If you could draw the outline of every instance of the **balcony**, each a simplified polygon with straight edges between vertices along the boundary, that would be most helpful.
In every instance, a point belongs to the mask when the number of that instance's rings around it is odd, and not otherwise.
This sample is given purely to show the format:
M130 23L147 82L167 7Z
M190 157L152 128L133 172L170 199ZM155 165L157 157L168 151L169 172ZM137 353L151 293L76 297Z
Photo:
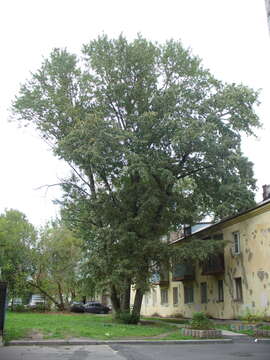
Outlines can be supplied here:
M154 285L165 286L169 286L169 276L168 272L162 272L161 274L159 273L154 273L151 278L151 283Z
M208 260L203 263L202 268L202 275L214 275L224 273L225 269L224 262L224 254L218 254L220 255L211 256Z
M193 265L189 264L176 264L174 267L173 273L172 276L172 281L176 281L193 280L195 279L195 273Z

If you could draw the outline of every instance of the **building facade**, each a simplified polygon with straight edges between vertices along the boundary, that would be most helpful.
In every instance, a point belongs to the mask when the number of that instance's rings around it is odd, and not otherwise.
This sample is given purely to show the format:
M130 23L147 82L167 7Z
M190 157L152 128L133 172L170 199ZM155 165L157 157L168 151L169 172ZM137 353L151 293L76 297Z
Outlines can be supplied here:
M223 254L218 254L204 263L193 266L189 264L176 264L173 273L167 274L153 278L153 285L148 293L144 296L141 314L146 315L175 316L180 314L185 317L191 317L194 312L202 311L214 318L227 319L235 319L250 314L270 317L270 200L268 199L258 205L254 208L214 224L206 226L184 237L174 240L170 246L181 246L181 241L191 240L195 238L204 239L212 238L218 240L225 239L226 245Z

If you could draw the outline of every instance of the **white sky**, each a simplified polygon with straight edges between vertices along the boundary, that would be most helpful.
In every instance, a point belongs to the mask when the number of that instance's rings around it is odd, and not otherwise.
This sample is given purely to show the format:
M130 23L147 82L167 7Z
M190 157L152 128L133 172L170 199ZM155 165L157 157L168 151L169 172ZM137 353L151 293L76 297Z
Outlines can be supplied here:
M258 192L257 201L261 200L261 186L265 183L270 183L268 151L270 138L270 86L269 75L270 53L270 38L268 33L264 0L126 0L2 0L0 7L1 56L0 77L0 157L2 173L0 179L0 213L6 208L14 208L24 212L34 225L39 225L57 214L57 208L51 201L60 194L56 188L47 190L35 190L42 185L56 183L65 171L65 166L54 158L47 147L35 132L28 129L18 128L18 124L8 123L10 105L21 84L29 77L30 71L35 71L41 64L42 56L46 57L54 47L66 47L71 51L79 54L81 45L96 37L103 32L110 37L117 37L121 32L131 40L139 32L148 39L162 42L170 38L182 40L184 46L189 47L202 58L204 64L216 77L228 82L241 82L256 89L262 89L260 98L261 104L258 110L264 128L258 132L258 140L248 139L244 142L243 151L254 164L255 176L258 180Z

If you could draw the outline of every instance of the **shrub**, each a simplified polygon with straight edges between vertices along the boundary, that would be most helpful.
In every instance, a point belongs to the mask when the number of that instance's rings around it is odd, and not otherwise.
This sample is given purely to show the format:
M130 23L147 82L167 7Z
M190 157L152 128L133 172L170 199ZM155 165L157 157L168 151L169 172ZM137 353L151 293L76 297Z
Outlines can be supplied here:
M50 311L50 307L48 305L42 304L36 304L36 305L31 307L30 310L34 312L45 312Z
M117 321L124 324L138 324L139 320L140 320L140 316L139 315L128 312L119 312L115 314L115 317L116 321Z
M255 313L251 313L249 309L247 309L245 315L241 316L240 319L240 320L251 323L265 321L266 317L265 314Z
M16 304L15 306L14 304L12 308L10 308L10 311L17 312L27 312L30 310L27 307L21 304Z
M191 328L194 329L207 330L212 329L214 328L213 323L206 315L205 313L201 312L197 312L195 313L194 313L191 321L190 322Z

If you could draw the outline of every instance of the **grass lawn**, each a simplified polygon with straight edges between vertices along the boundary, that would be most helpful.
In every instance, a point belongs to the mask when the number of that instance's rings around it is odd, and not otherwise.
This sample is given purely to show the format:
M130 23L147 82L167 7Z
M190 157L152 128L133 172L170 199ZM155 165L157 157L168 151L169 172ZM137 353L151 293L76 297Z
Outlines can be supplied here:
M189 322L189 320L180 318L179 319L177 318L166 318L150 317L142 317L142 319L148 320L161 321L166 323L170 323L178 325L179 324L188 324Z
M35 339L43 337L45 339L63 339L72 337L79 338L104 339L135 338L151 337L158 336L163 334L163 338L167 339L170 334L178 339L185 339L177 329L171 325L164 323L157 323L142 325L127 325L114 322L111 315L78 314L46 313L17 313L7 312L6 316L5 331L5 340L8 341L16 339L29 338Z

